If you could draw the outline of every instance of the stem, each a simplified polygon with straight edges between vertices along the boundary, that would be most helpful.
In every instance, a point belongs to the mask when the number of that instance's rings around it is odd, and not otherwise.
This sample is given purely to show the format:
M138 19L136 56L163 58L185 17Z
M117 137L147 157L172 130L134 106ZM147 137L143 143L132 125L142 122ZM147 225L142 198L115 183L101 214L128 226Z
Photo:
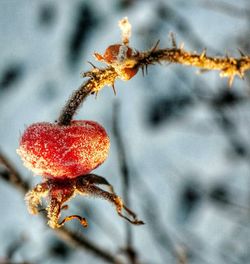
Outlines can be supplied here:
M203 70L217 70L221 71L220 76L223 77L229 77L229 84L231 85L235 76L237 75L242 78L244 77L245 71L250 70L250 57L245 55L241 52L241 58L225 57L208 57L205 50L200 54L193 53L185 51L183 48L172 47L174 48L160 49L154 49L147 52L142 52L138 61L139 64L142 68L148 65L162 62L177 63L189 66L199 67Z
M88 80L81 85L76 91L74 91L70 98L62 110L62 111L58 119L58 124L61 125L68 125L70 124L73 117L77 110L87 97L88 95L96 93L96 96L100 89L101 89L106 85L113 85L115 80L118 76L114 68L112 67L107 67L109 68L102 69L94 68L90 71L87 72L83 74L83 77L89 77L89 80Z

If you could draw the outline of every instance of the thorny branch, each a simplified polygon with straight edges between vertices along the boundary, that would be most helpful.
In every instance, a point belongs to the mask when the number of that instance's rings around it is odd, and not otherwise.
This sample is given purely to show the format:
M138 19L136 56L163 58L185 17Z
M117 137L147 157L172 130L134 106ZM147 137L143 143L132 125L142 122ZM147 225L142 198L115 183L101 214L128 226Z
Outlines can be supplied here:
M174 35L170 34L172 45L170 48L158 49L159 40L151 50L140 52L128 47L130 34L131 26L126 17L119 22L119 25L122 31L122 44L115 44L110 46L106 49L107 54L103 56L97 53L94 54L97 60L105 63L108 67L102 69L97 67L90 63L93 67L93 69L83 73L82 77L90 78L80 86L73 94L62 111L58 121L59 125L69 125L76 111L89 94L97 94L106 85L112 86L115 92L114 85L116 79L127 80L131 79L137 72L140 68L144 74L144 68L147 74L147 67L155 64L165 62L170 64L173 63L200 68L200 72L215 70L220 71L220 76L229 78L229 86L231 86L235 77L238 76L243 79L246 71L250 70L250 56L245 55L241 50L239 58L230 57L226 55L225 57L217 57L207 56L205 48L199 55L195 52L189 52L184 49L184 45L177 47L176 41ZM114 50L115 48L118 49L118 53Z
M83 77L90 77L88 78L90 79L85 82L74 92L69 100L66 104L62 111L60 117L59 115L58 124L61 125L69 125L72 118L76 111L86 98L88 95L96 93L97 94L99 90L105 86L106 85L113 85L118 75L113 67L108 67L104 69L100 69L95 67L93 69L89 71L82 74Z
M231 4L225 1L217 1L205 0L200 3L201 7L205 8L207 11L207 9L211 9L211 10L223 13L232 17L241 18L243 19L247 17L250 13L250 9L245 6L244 8L242 7L240 7L236 4Z
M121 264L123 263L114 255L113 255L106 250L101 248L90 241L82 235L80 235L64 227L58 229L53 229L59 237L71 246L81 248L79 249L87 250L108 263ZM0 150L0 164L7 170L0 171L0 177L7 182L25 194L29 189L29 184L23 180L21 176L12 164Z
M138 63L141 68L145 66L152 65L156 63L164 62L173 63L179 63L179 64L201 68L202 71L211 70L216 70L220 71L220 77L229 77L229 85L231 86L233 82L235 76L240 76L238 77L243 78L246 71L250 69L250 56L245 56L242 52L240 58L227 57L210 57L206 55L206 49L200 54L193 53L185 51L182 46L180 49L175 46L173 48L161 49L155 48L151 51L141 53Z

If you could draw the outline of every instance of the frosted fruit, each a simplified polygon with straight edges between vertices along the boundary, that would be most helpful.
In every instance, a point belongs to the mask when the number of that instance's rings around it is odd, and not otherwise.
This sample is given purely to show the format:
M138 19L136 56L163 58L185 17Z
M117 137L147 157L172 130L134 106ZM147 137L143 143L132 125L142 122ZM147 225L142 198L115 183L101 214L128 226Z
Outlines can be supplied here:
M66 126L60 126L57 124L47 123L45 122L32 124L25 130L20 140L20 145L17 152L21 157L25 166L31 170L36 174L50 178L56 179L75 178L81 175L87 174L104 162L107 158L110 144L109 138L104 128L99 124L92 121L80 120L78 121L72 121L70 125Z

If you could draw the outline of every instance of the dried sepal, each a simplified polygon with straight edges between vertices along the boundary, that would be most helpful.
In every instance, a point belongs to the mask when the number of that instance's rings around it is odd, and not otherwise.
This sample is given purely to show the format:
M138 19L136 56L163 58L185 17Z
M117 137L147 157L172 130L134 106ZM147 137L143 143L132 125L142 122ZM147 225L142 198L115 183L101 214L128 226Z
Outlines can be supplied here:
M39 204L40 206L42 202L42 198L46 196L47 195L49 190L47 182L42 183L36 185L36 186L25 195L25 199L29 213L32 214L36 214L40 211L38 211Z
M62 210L68 209L68 205L64 204L76 195L80 195L101 198L115 206L118 215L131 223L135 225L140 225L144 224L143 221L139 220L134 212L125 206L121 198L115 194L113 187L106 179L95 174L86 174L88 175L83 175L76 178L59 180L47 179L41 184L36 185L36 187L28 192L25 197L29 212L32 214L36 214L39 212L38 208L41 203L41 198L46 197L47 203L46 212L47 210L48 224L53 229L62 227L65 223L74 219L78 220L83 227L87 227L89 222L83 217L75 214L67 216L60 220ZM98 185L103 185L108 187L109 191L106 191L98 187Z

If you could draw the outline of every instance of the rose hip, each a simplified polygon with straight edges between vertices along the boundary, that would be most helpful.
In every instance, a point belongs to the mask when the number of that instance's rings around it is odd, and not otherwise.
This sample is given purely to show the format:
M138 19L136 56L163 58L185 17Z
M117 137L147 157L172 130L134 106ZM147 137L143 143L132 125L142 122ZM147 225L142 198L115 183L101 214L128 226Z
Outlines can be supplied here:
M104 128L96 122L83 120L73 121L67 126L62 126L55 124L43 122L33 124L26 129L21 137L19 149L17 151L24 162L24 165L37 174L49 178L57 179L72 178L82 175L87 174L104 162L107 158L110 144L109 138Z

